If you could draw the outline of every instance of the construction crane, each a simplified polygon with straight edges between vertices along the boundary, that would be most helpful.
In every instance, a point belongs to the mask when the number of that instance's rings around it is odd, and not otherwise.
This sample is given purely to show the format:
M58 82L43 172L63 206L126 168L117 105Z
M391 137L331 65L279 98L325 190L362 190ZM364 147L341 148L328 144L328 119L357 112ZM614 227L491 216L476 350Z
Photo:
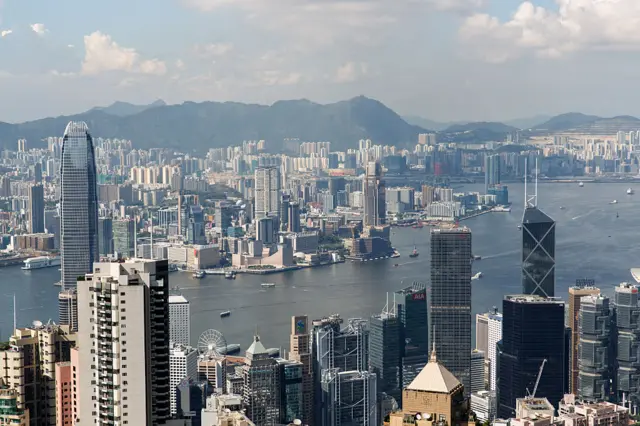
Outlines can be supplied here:
M543 359L542 363L541 364L533 390L534 391L525 398L529 400L536 398L535 397L535 396L539 383L544 367L547 361L547 359Z

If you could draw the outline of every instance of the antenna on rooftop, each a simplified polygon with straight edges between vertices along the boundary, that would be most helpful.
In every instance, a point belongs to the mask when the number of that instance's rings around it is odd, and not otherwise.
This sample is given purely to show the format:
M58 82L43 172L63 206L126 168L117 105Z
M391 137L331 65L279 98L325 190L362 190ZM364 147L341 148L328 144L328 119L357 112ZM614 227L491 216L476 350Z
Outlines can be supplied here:
M13 295L13 331L14 333L17 327L17 314L16 301L15 292Z
M538 174L538 162L536 157L535 165L534 176L534 195L529 195L527 191L527 184L528 164L528 160L526 157L525 159L525 209L529 208L533 208L537 207L537 196Z
M133 258L137 258L137 242L138 238L137 223L134 223L134 253Z
M524 208L526 209L528 206L527 184L528 166L528 158L525 158L525 168L524 173L525 171L524 180Z
M153 236L154 232L153 225L153 214L150 214L150 249L151 253L150 258L152 260L154 259L153 246Z
M535 193L534 198L535 196L534 202L535 207L537 207L538 203L538 157L536 157L535 164Z

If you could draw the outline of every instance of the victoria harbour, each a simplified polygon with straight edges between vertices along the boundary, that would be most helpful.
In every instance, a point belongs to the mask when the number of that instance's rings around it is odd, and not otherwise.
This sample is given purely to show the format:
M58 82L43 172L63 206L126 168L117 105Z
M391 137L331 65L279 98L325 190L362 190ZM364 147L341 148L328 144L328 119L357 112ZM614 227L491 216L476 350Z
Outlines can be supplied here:
M194 345L200 333L211 328L221 331L229 343L237 343L246 349L257 329L266 347L287 348L291 315L307 314L311 319L337 313L345 319L355 317L367 318L384 307L387 292L391 293L416 281L429 283L429 227L421 229L393 228L392 243L402 255L399 259L391 259L374 262L353 262L262 276L239 274L235 280L226 280L221 276L209 276L198 281L189 273L176 272L170 275L170 287L176 287L191 303L191 338ZM557 222L556 271L556 296L566 298L568 288L579 278L592 278L606 295L620 282L633 280L628 270L640 263L636 254L640 247L640 241L634 236L640 203L640 198L625 195L626 186L615 184L588 184L583 187L567 184L539 184L539 205ZM510 184L509 191L513 205L510 213L490 213L460 222L472 230L473 253L483 258L474 262L473 272L483 272L483 278L473 281L473 314L485 312L494 306L501 307L503 295L521 293L521 232L518 228L523 212L523 188L521 184ZM4 296L0 301L0 332L2 339L7 339L13 328L12 295L16 295L18 327L28 325L35 319L45 322L50 319L57 322L58 315L57 296L60 289L52 284L60 279L60 272L55 268L26 271L14 266L1 269ZM481 189L481 185L467 185L455 191L475 191ZM408 255L415 245L421 254L412 260ZM260 284L266 281L275 283L275 288L262 288ZM220 318L220 312L230 310L232 314L226 318ZM618 204L609 204L617 198Z

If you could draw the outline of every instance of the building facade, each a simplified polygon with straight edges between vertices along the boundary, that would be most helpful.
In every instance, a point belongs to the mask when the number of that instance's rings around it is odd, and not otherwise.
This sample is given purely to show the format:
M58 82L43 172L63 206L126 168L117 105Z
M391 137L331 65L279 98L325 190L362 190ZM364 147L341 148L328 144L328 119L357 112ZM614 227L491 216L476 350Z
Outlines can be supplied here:
M600 295L600 290L593 286L594 282L586 282L583 280L579 280L576 285L569 288L568 293L568 325L571 330L570 365L569 384L569 391L575 395L578 395L579 353L580 332L579 321L581 306L581 299L585 296L596 295Z
M369 345L369 367L372 372L375 373L378 381L377 387L378 393L384 393L392 397L401 405L402 379L401 358L402 343L401 345L402 329L400 321L395 312L384 311L380 314L374 315L370 318Z
M416 282L411 286L396 292L395 300L397 304L397 315L400 321L401 331L401 362L402 388L408 386L427 363L429 358L429 326L427 292L425 284Z
M276 360L270 357L266 349L261 342L258 336L254 336L254 340L251 346L246 350L246 364L242 366L243 390L243 402L247 417L257 425L270 425L279 423L281 415L280 411L281 403L279 366Z
M279 167L262 167L255 170L255 218L258 219L268 216L278 216L280 212L281 192L281 176Z
M177 414L177 386L185 379L197 379L198 375L198 351L192 347L174 343L170 347L170 397L171 415L174 416Z
M526 206L522 221L522 278L523 294L532 295L538 295L544 297L554 297L555 293L555 221L535 206Z
M289 355L290 359L300 362L302 365L302 415L300 419L306 425L313 426L314 381L313 360L311 337L308 316L292 316Z
M170 341L174 343L187 346L191 344L190 327L190 305L188 300L181 295L169 295L169 309L170 331Z
M616 381L619 401L625 400L640 407L640 365L638 365L637 355L640 351L640 308L638 304L638 286L627 283L623 283L615 287L614 299L616 312L617 350L617 365L618 369Z
M29 233L45 233L44 216L45 205L44 202L44 187L40 184L34 184L29 189Z
M386 197L385 184L382 175L382 165L378 162L367 162L363 184L364 200L364 211L363 226L380 226L386 224Z
M120 258L127 258L134 257L135 240L136 236L136 225L134 220L129 218L125 218L112 221L113 237L113 252L117 253Z

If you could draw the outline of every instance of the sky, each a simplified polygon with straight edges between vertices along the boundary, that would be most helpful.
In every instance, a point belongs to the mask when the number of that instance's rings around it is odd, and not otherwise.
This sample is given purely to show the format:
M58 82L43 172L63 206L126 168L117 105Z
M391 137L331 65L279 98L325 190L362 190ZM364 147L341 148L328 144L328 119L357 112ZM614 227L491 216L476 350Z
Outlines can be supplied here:
M640 88L640 0L147 0L0 0L0 122L15 122L76 113L117 101L145 104L161 98L171 104L187 101L233 101L267 104L283 99L308 99L325 104L361 95L378 99L402 115L414 115L441 121L468 120L502 120L575 111L609 116L625 114L640 115L636 93Z

